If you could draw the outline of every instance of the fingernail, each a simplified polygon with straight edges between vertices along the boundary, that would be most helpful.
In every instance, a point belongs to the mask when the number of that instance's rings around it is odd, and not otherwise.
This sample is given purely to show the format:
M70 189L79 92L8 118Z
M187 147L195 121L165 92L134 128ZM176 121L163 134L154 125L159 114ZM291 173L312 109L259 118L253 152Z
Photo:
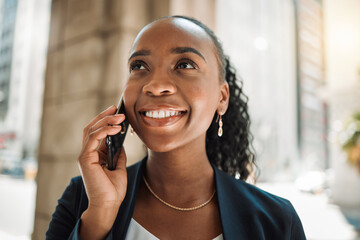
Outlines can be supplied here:
M114 107L114 105L112 105L105 110L108 110Z

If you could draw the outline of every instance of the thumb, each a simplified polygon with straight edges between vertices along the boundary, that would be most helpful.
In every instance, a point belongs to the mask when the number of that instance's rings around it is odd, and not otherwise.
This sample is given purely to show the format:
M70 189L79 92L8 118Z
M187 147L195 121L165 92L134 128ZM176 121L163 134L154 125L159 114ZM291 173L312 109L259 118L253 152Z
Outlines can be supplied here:
M116 170L126 170L127 157L125 151L124 147L122 147L122 148L119 155L116 167Z

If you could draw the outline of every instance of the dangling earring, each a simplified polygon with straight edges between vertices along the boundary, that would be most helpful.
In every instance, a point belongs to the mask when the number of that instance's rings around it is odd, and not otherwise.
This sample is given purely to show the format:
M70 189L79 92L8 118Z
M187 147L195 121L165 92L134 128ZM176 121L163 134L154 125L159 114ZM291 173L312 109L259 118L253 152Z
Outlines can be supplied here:
M219 114L217 119L216 122L219 121L218 136L221 137L223 133L223 128L222 130L223 124L222 119L222 115Z
M133 135L134 135L134 130L130 124L130 134Z

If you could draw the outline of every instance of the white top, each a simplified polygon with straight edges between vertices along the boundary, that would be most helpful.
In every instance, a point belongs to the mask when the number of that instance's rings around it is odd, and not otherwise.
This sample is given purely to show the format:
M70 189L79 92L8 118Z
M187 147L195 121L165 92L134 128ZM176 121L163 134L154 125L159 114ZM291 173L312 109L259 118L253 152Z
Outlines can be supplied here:
M142 226L138 223L132 218L130 223L129 226L125 240L158 240L160 239L156 237L148 231ZM213 239L211 240L223 240L223 237L221 233L220 235Z

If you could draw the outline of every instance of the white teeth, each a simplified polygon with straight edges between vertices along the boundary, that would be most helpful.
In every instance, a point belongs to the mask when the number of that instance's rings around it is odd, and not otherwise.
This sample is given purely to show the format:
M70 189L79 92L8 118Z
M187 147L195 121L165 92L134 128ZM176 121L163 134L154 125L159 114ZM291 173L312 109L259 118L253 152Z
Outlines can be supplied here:
M160 111L158 115L159 118L164 118L165 116L165 112L164 111Z
M163 110L159 111L147 111L145 112L145 116L152 118L156 118L158 119L174 116L179 115L182 113L179 111L166 111Z
M153 112L145 112L145 115L148 117L153 117Z

